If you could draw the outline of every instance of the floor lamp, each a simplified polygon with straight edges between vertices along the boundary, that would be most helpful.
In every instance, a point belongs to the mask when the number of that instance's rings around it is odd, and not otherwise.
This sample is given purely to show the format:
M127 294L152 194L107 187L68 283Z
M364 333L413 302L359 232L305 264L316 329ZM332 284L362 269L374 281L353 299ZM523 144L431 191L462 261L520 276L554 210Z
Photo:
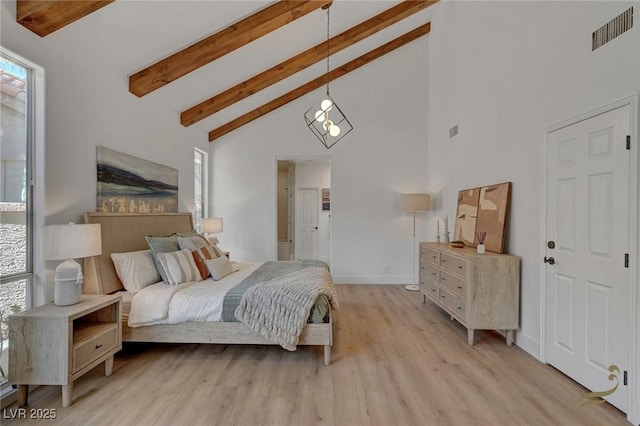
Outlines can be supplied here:
M406 289L412 291L418 291L419 287L416 283L415 277L416 257L416 231L415 233L416 225L416 212L425 212L430 210L430 194L401 194L400 204L402 209L404 212L413 213L413 280L411 284L405 286Z

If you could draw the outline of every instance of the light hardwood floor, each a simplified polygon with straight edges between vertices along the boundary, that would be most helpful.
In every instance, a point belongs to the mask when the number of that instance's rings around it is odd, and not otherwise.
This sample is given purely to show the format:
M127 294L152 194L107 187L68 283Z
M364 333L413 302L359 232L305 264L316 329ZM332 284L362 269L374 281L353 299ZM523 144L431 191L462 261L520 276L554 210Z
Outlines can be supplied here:
M321 347L302 347L296 352L289 352L279 347L187 344L128 344L116 357L112 377L105 377L101 365L75 382L73 406L61 408L60 387L43 386L30 395L30 408L56 409L57 419L44 422L51 425L419 425L629 425L621 412L604 403L576 409L575 404L586 390L551 367L542 364L516 346L507 347L503 337L491 332L477 331L475 346L467 346L467 331L431 303L423 304L421 295L398 286L349 285L338 287L340 310L335 313L335 331L332 364L324 367ZM44 424L42 420L11 420L5 418L14 405L4 410L2 424Z

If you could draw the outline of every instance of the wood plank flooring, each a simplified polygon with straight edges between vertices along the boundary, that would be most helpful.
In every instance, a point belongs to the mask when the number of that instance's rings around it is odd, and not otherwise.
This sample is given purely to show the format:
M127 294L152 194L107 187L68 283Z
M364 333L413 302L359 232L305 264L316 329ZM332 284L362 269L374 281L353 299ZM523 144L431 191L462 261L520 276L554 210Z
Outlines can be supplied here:
M466 330L432 303L423 304L421 294L406 291L402 286L338 285L340 310L335 312L334 345L331 366L323 366L322 347L302 347L293 353L276 346L251 346L180 344L128 344L116 357L113 376L105 377L102 365L75 382L73 405L62 409L60 387L43 386L30 395L28 408L56 409L56 419L45 421L47 425L463 425L629 425L622 413L606 403L576 409L575 405L585 389L551 367L543 364L515 346L507 347L503 337L493 332L477 331L475 346L466 345ZM43 424L43 420L6 419L14 405L3 410L2 425Z

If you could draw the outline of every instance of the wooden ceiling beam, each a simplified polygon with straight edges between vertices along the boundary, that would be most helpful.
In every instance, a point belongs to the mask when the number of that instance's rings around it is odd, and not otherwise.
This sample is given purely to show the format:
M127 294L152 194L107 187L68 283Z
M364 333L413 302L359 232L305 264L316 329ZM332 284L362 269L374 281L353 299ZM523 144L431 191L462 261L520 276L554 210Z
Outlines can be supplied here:
M325 41L247 80L196 105L181 113L181 124L187 127L284 79L326 58L327 54L327 42ZM405 1L329 39L329 54L332 55L420 11L437 2L437 1Z
M16 21L39 36L43 37L111 3L116 0L85 0L81 1L65 0L17 0L16 5Z
M129 76L129 91L135 95L141 97L251 42L303 16L332 2L332 0L281 0L206 38L191 45L140 71Z
M429 22L345 64L340 67L333 70L327 75L323 75L255 109L209 132L209 141L211 142L232 131L278 108L326 84L360 67L365 65L382 56L430 32L431 24Z

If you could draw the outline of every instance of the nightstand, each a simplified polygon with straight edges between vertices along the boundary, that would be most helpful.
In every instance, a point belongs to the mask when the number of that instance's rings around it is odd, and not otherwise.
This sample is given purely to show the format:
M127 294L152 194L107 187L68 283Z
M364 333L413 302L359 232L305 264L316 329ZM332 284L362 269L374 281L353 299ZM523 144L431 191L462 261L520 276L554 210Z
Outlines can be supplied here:
M114 354L122 348L121 307L122 299L120 295L83 295L79 303L68 306L44 305L9 317L9 382L18 385L18 403L20 407L27 405L28 385L62 385L62 405L67 408L72 402L73 381L103 362L105 363L105 375L110 377L113 367Z

